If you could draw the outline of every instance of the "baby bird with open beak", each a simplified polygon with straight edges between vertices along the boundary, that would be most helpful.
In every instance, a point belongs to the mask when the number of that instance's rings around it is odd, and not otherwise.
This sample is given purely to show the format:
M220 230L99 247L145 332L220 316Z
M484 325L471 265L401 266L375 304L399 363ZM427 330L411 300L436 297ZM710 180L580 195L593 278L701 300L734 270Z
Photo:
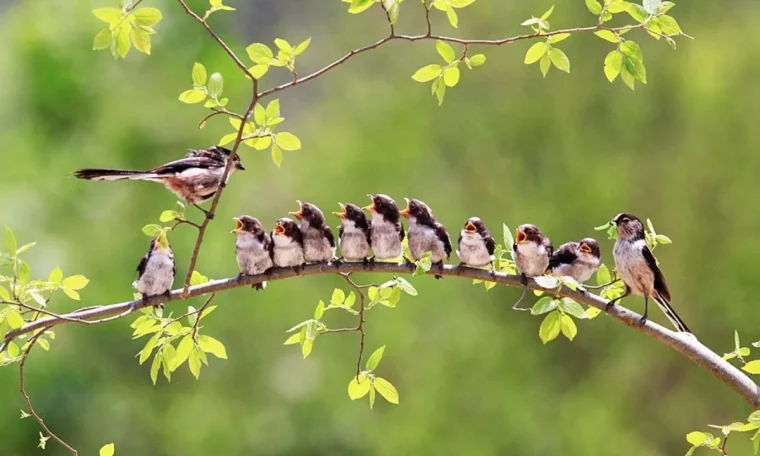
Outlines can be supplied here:
M554 276L561 277L570 277L580 283L587 281L598 269L601 263L601 253L599 244L594 238L585 238L578 242L569 242L561 245L553 254L549 262L549 270Z
M300 228L303 238L303 245L304 259L306 263L313 263L326 262L332 260L335 256L335 242L333 233L325 221L323 212L316 206L310 203L306 202L297 201L300 207L298 211L289 213L300 220Z
M373 259L384 260L392 260L401 258L403 253L402 242L405 237L405 232L403 226L400 221L400 212L395 200L384 194L367 195L372 200L372 204L363 208L371 214L370 234L370 240L374 254Z
M166 237L158 237L151 240L149 251L142 258L137 268L138 275L138 279L133 282L133 286L137 292L141 294L144 299L154 296L169 294L176 274L176 267L172 250ZM162 306L162 303L154 306L155 307Z
M245 215L234 218L235 224L235 229L231 232L237 235L236 244L236 257L239 267L241 275L254 275L261 274L273 267L272 256L273 241L258 219ZM255 290L262 290L266 288L266 281L252 285Z
M276 223L271 235L273 243L272 252L272 260L275 266L280 267L294 267L299 268L304 264L303 237L298 225L291 219L287 218L281 218Z
M549 261L553 252L551 241L547 236L543 235L539 229L534 225L528 224L524 224L517 227L513 248L512 256L521 275L523 286L523 291L519 300L514 304L513 309L518 310L530 310L517 307L524 297L527 290L528 277L532 278L543 275L549 265Z
M457 255L459 256L462 265L478 268L484 267L490 264L493 270L494 254L496 242L481 219L477 217L471 217L466 222L459 234Z
M334 212L332 213L341 219L341 223L339 227L339 242L342 258L350 262L366 261L371 246L370 229L369 223L362 209L355 205L339 203L342 212Z
M427 252L431 252L431 263L438 268L443 268L444 259L448 259L452 251L451 243L448 232L442 224L436 221L434 214L427 204L419 200L405 198L408 206L399 213L409 220L409 226L408 243L411 256L414 261L418 261ZM434 276L438 279L443 277L439 275Z

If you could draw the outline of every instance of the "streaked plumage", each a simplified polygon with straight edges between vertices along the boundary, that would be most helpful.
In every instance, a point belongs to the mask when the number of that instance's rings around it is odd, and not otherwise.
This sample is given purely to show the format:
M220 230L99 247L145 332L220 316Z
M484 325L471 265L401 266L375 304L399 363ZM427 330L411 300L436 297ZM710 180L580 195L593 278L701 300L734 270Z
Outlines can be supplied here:
M370 228L369 223L361 208L353 204L347 204L339 203L341 207L341 212L332 212L341 219L341 223L339 227L339 243L342 258L350 262L363 261L368 257L371 245Z
M335 256L335 243L334 236L329 226L325 223L324 214L317 206L307 202L298 201L299 206L299 210L289 214L296 217L300 222L299 228L302 234L303 240L304 259L306 263L311 263L326 262L332 260Z
M273 243L271 237L266 231L258 219L246 215L235 218L235 228L233 232L236 236L236 258L239 266L240 274L249 275L254 275L261 274L273 267L272 255ZM266 289L266 282L261 282L252 286L256 289L261 290Z
M299 267L304 264L303 243L303 239L302 234L297 224L292 220L288 218L281 218L277 222L271 235L273 242L272 259L275 266L282 267Z
M370 235L372 248L375 258L379 260L390 260L402 257L403 250L401 241L405 238L405 233L404 228L400 221L400 212L395 201L386 195L380 194L368 195L373 203L363 209L371 213Z
M135 290L145 298L166 294L171 290L176 272L176 268L172 250L167 241L166 246L163 245L157 237L151 240L150 247L146 255L141 260L137 267L138 277L133 283Z
M451 241L448 233L444 226L436 220L431 208L425 203L416 199L406 199L407 207L399 213L409 220L408 243L411 257L416 262L427 252L431 252L431 264L442 267L444 260L449 258L452 251ZM435 278L442 278L436 274Z
M546 236L534 225L529 224L525 224L518 227L516 231L516 235L512 255L518 269L525 277L537 277L543 275L549 264L549 260L553 253L553 248L550 239Z
M553 254L549 263L549 271L555 276L561 277L564 276L570 277L581 283L587 281L598 269L601 263L601 253L599 243L595 240L591 238L585 238L578 242L569 242L561 245Z
M483 267L493 263L494 259L494 254L496 242L480 218L476 217L472 217L468 219L460 233L458 241L458 248L457 253L462 264L473 267Z

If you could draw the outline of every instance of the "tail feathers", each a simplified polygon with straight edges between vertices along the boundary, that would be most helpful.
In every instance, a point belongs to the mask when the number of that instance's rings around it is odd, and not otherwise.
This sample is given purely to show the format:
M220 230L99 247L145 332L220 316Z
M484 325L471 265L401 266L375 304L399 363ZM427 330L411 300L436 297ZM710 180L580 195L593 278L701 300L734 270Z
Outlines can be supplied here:
M110 181L119 180L160 180L160 176L155 173L142 171L128 170L102 169L82 169L75 172L74 176L80 179L101 181L100 180Z
M658 295L654 299L660 308L676 329L680 332L692 333L690 330L683 321L678 315L667 301L663 297Z

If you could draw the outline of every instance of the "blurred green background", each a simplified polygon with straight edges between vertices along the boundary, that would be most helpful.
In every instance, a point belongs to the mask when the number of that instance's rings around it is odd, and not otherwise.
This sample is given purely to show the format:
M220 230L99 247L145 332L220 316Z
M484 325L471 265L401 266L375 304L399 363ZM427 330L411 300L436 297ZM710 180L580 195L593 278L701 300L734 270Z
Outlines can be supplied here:
M719 352L731 350L734 328L749 342L758 337L753 311L758 255L760 130L757 126L760 35L751 32L760 20L760 4L751 0L679 3L672 13L695 41L679 40L677 52L639 32L650 83L632 92L620 82L607 83L601 65L612 45L592 36L575 36L561 44L573 63L570 76L553 69L545 81L536 67L521 64L529 43L471 49L488 55L485 66L467 71L439 109L427 86L409 79L416 68L439 60L433 42L395 42L356 58L319 79L280 94L285 129L303 139L303 151L286 152L282 170L274 167L267 152L242 151L248 171L234 175L203 246L198 269L214 279L236 274L231 217L244 213L257 216L269 227L302 199L336 211L338 201L364 203L368 192L423 198L454 234L468 216L480 215L496 234L502 224L535 223L558 244L595 234L592 229L624 209L649 219L675 243L657 250L680 313L703 342ZM686 432L744 418L751 410L735 393L673 351L605 317L579 323L579 334L573 344L562 338L543 347L537 336L540 319L509 310L520 290L498 287L489 292L461 280L414 279L421 296L404 299L395 311L380 307L369 314L367 350L388 344L379 373L398 386L402 404L351 402L346 393L358 347L357 334L321 336L307 361L294 346L282 346L288 327L310 316L318 300L343 283L338 277L320 276L273 283L263 294L240 288L217 296L219 307L204 329L227 344L230 361L213 360L196 382L184 366L171 383L150 384L149 365L139 366L134 356L143 345L130 339L130 318L96 327L61 326L51 353L36 351L29 360L27 385L36 406L51 428L86 455L114 440L119 455L300 454L438 455L553 454L673 455L686 453ZM130 299L134 268L150 242L139 230L175 204L172 196L156 184L76 181L70 174L79 167L150 167L180 157L186 148L212 145L231 128L222 117L197 130L204 108L180 104L176 96L191 85L190 70L195 60L224 75L231 110L243 111L250 87L206 33L171 0L145 0L164 11L150 58L132 51L125 62L89 49L102 24L89 11L116 1L6 0L0 4L0 164L0 222L15 229L20 243L39 241L27 257L36 275L45 276L55 265L91 278L80 304L57 296L50 308L57 311ZM387 33L379 10L351 16L340 1L227 1L239 12L215 14L210 23L242 57L246 44L282 37L295 43L312 36L311 48L297 61L303 75ZM495 38L522 33L519 21L548 9L552 2L480 1L460 12L460 30L452 30L440 11L433 14L438 32L465 37ZM0 368L0 454L34 455L39 428L31 419L19 421L18 370ZM579 0L559 2L551 20L554 27L590 25L595 21ZM171 238L183 277L194 238L193 229L180 229ZM421 10L415 0L403 3L399 30L413 34L422 30ZM728 445L738 454L749 454L750 442L742 434ZM265 76L264 87L288 80L283 70ZM168 306L178 315L200 300ZM623 304L641 312L644 302L632 297ZM611 264L611 242L603 240L604 261ZM201 13L208 3L198 0L189 3ZM50 441L47 454L66 454ZM357 280L379 282L380 276L359 276ZM350 322L331 315L336 327ZM656 309L652 319L666 322Z

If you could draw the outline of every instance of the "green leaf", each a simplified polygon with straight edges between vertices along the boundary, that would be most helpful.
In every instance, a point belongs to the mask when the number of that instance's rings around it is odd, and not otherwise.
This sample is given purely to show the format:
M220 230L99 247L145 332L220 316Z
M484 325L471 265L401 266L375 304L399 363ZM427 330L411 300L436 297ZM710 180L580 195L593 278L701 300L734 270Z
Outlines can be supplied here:
M541 16L541 20L543 20L545 21L550 17L554 10L555 5L553 5Z
M578 303L570 298L562 298L559 304L559 308L568 314L579 319L585 319L585 311L583 307Z
M639 22L643 22L649 17L649 13L647 11L643 6L633 3L628 2L626 6L628 6L626 10L632 18Z
M752 438L754 455L757 455L759 450L760 450L760 431L757 432L757 434L756 432Z
M610 271L606 265L602 264L599 268L596 275L596 279L597 285L605 285L611 282L612 279Z
M621 1L614 1L610 2L607 2L606 7L606 11L610 13L615 14L623 12L627 10L627 2Z
M135 18L135 24L148 27L152 27L162 20L162 14L159 9L153 8L142 8L137 10L133 13Z
M616 50L614 50L607 54L604 63L604 71L605 75L610 82L614 81L620 73L623 61L623 54Z
M282 149L275 144L272 144L271 151L271 156L272 160L277 167L280 168L282 163L283 157Z
M192 90L187 90L181 93L178 100L187 104L193 104L203 102L206 98L206 93L200 90L190 89Z
M539 329L539 336L543 343L545 344L554 339L559 335L561 328L560 317L560 313L555 310L548 314L543 320Z
M452 63L456 58L455 52L451 46L447 43L438 39L436 42L436 47L437 51L446 63Z
M620 41L618 36L613 32L608 30L601 30L593 33L595 34L595 35L605 40L613 43L617 43Z
M266 114L268 118L276 118L280 116L280 103L279 99L274 99L276 100L273 100L267 105L266 110Z
M162 358L160 353L156 353L152 362L150 371L150 375L153 385L157 384L158 373L161 366Z
M9 342L7 348L7 353L8 357L13 358L17 358L20 354L20 350L17 344L13 342Z
M503 236L505 244L505 248L507 249L511 249L514 244L514 240L511 231L507 225L503 223Z
M5 288L1 286L0 287L0 300L4 301L9 302L11 301L11 297L9 291Z
M374 4L375 0L352 0L351 5L349 8L348 12L352 14L358 14L364 11Z
M585 3L588 9L592 14L596 15L600 15L602 12L602 6L600 2L596 0L585 0Z
M303 341L301 348L302 348L302 355L304 359L308 357L312 351L313 349L314 340L312 339L308 339L308 338Z
M453 8L448 8L446 11L447 18L452 26L455 28L458 28L458 17L456 13Z
M122 10L115 8L107 7L105 8L99 8L92 10L92 13L99 19L107 23L111 26L113 26L118 23L121 19L122 15Z
M531 315L541 315L556 309L558 305L558 301L549 296L544 296L535 303L531 310Z
M561 33L551 36L548 41L552 44L557 43L566 39L572 35L569 33Z
M106 28L99 31L96 35L93 42L93 50L99 50L106 49L110 47L112 42L112 34L109 28Z
M221 95L223 91L223 76L219 73L213 73L210 77L208 83L208 91L210 96L215 98Z
M115 447L114 443L110 443L108 444L103 446L99 451L99 456L114 456L115 452Z
M200 349L196 347L192 351L188 359L188 365L191 372L197 380L199 377L202 363L201 358L201 353Z
M85 276L81 275L74 275L63 279L62 283L63 287L74 290L79 290L85 287L89 282L89 281Z
M169 222L179 218L181 218L179 213L175 211L171 210L166 210L161 213L161 214L159 218L161 222Z
M469 62L472 67L475 67L483 65L486 61L486 56L483 54L477 54L469 58Z
M160 225L154 224L148 224L143 227L142 230L143 233L150 237L155 237L159 236L162 232L162 228Z
M271 49L266 45L262 43L253 43L246 48L246 51L249 57L254 63L263 64L268 64L273 61L274 55Z
M435 64L431 64L417 70L412 77L415 81L422 82L427 82L436 78L442 73L442 69L441 65Z
M191 275L191 280L190 282L191 286L200 285L209 282L209 278L205 276L196 270L194 270Z
M547 43L545 41L541 41L532 45L527 52L525 56L524 63L527 64L532 64L540 60L543 55L547 53L548 47Z
M297 45L293 50L293 54L297 56L304 52L308 47L310 43L311 39L311 37L310 37L305 40Z
M377 377L373 380L373 385L377 392L390 403L395 404L399 404L399 396L397 391L395 387L388 381L383 378Z
M351 292L350 292L345 301L343 305L349 308L353 307L356 301L356 295L353 291Z
M5 320L12 329L17 329L22 327L25 322L23 318L17 309L11 309L5 316Z
M9 256L15 256L17 252L17 242L15 236L13 232L10 228L6 226L5 229L5 237L6 245L8 249Z
M331 304L334 305L342 305L346 298L345 292L341 289L337 288L335 288L332 294L331 300Z
M301 143L299 138L291 133L287 132L282 132L275 135L275 141L277 145L281 148L286 151L292 151L301 149Z
M405 279L401 277L397 277L395 280L401 290L412 296L417 296L418 292L410 282Z
M446 84L441 81L440 79L436 79L433 83L433 86L435 86L435 94L438 101L438 106L442 105L444 99L446 88ZM438 83L437 85L436 87L436 83Z
M370 391L371 383L369 379L366 375L361 374L357 377L353 377L348 386L348 394L351 400L359 399L365 396Z
M239 133L235 132L223 136L218 143L221 147L232 142L236 140Z
M752 374L760 374L760 360L754 360L747 363L743 366L742 365L742 370Z
M74 300L80 300L80 294L75 291L67 288L63 288L64 293L71 299Z
M258 64L248 69L251 74L255 79L259 79L264 76L267 72L269 68L270 67L266 64Z
M533 278L537 284L543 288L548 289L555 289L560 285L559 281L556 277L546 276L541 276Z
M317 307L316 308L314 314L314 319L317 320L321 319L325 311L325 306L324 301L320 300Z
M443 79L446 86L453 87L458 83L460 76L460 72L459 68L455 66L455 67L446 68L443 72Z
M633 75L629 72L626 66L622 66L621 69L620 75L622 80L631 90L635 90L635 79Z
M280 38L275 38L274 42L277 47L282 51L290 55L294 54L293 53L293 49L291 45L285 40Z
M169 367L170 371L174 371L182 365L186 361L189 359L190 355L194 348L194 342L191 335L186 335L180 342L176 349L176 351L171 364Z
M550 58L555 67L559 69L568 73L570 72L570 62L566 54L561 50L557 48L552 48L547 52Z
M260 104L257 103L254 108L254 119L255 123L261 125L265 124L267 117L265 108Z
M300 332L292 335L284 342L284 345L291 345L300 343L300 336L301 336Z
M130 47L130 41L131 29L132 27L128 24L122 24L113 32L116 33L116 49L118 54L121 58L125 58L129 51Z
M704 444L706 439L706 434L698 431L688 433L686 437L687 442L695 446L700 446Z
M371 372L375 370L378 366L383 356L385 348L385 345L372 352L373 353L368 359L366 363L366 370Z
M577 328L575 323L571 317L567 315L561 315L560 320L561 331L571 342L577 334Z
M198 344L201 349L202 350L207 353L210 353L221 359L227 359L226 349L223 343L212 337L206 335L202 335L198 337Z

